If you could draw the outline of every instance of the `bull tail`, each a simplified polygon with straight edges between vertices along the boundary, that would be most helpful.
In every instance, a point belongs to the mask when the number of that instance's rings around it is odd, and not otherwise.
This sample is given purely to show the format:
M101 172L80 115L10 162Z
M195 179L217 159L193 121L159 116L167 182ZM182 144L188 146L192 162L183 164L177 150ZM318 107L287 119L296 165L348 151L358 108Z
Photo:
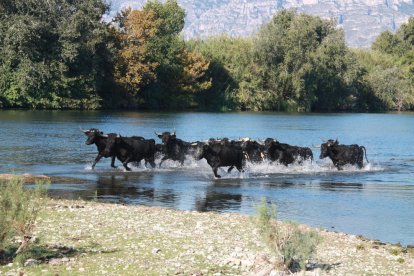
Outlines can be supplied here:
M362 148L364 150L365 158L367 162L368 163L369 163L368 158L367 160L366 149L364 146L360 146L360 148Z

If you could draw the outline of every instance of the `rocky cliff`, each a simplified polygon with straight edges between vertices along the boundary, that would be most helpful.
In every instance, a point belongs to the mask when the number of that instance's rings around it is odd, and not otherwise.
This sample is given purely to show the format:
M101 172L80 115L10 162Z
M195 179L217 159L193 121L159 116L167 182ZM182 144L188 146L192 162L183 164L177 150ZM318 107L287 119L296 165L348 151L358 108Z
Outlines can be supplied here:
M283 8L294 8L298 11L336 20L340 26L344 28L348 45L352 47L369 47L378 35L385 30L395 31L401 24L407 21L409 17L414 15L414 0L178 0L179 4L186 10L187 17L184 32L185 38L202 37L216 34L225 33L235 36L243 36L251 34L258 30L261 24L268 22L274 13ZM112 0L111 15L128 6L140 8L147 0Z

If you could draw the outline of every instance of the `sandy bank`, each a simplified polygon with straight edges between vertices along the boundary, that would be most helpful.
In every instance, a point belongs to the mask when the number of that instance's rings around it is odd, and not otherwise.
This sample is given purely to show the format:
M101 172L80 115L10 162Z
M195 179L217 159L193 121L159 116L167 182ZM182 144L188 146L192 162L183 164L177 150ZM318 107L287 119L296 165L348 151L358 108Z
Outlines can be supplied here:
M79 201L50 200L38 223L36 234L40 241L38 246L49 252L40 264L24 267L9 264L0 268L0 274L17 274L22 271L28 274L93 275L276 275L272 262L273 258L258 233L255 220L251 217L237 214L204 213L172 210L154 207L149 207ZM365 274L384 275L414 275L414 254L410 248L407 252L396 246L367 240L351 235L318 230L323 239L316 256L311 262L312 269L305 274L310 275L360 275Z

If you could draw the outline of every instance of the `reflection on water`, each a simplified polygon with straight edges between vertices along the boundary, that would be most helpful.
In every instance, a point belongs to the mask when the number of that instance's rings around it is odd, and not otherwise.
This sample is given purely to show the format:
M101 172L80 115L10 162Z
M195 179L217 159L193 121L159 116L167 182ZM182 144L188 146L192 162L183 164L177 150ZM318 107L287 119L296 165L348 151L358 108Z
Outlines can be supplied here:
M414 114L321 114L299 115L264 113L229 113L225 114L203 113L170 113L98 112L27 111L0 111L0 128L5 135L0 135L0 173L20 172L49 175L56 179L49 192L53 196L75 199L79 198L189 210L231 212L254 214L256 206L264 196L278 206L279 217L321 227L362 235L387 241L414 245L414 154ZM362 170L349 167L339 173L329 161L316 159L313 163L286 167L268 163L256 165L248 164L244 173L220 171L224 179L214 179L211 169L204 161L186 160L184 167L173 161L166 162L161 168L151 169L140 167L125 173L122 168L111 169L109 159L102 159L93 172L89 167L96 155L96 147L84 145L85 137L79 130L79 126L85 128L95 127L107 132L116 132L125 135L137 135L157 139L152 132L176 129L179 138L189 141L203 140L212 137L238 138L247 136L255 139L273 137L281 141L303 146L312 147L325 139L338 137L345 144L357 143L366 146L370 163ZM315 156L319 156L317 148L312 148Z

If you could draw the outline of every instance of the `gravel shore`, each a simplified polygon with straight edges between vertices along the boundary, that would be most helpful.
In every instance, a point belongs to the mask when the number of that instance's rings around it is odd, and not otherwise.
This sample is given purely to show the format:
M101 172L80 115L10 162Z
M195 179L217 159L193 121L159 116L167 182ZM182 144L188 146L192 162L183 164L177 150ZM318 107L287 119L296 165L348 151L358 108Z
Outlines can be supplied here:
M50 199L36 227L37 246L42 258L26 261L26 266L15 264L0 266L0 275L14 275L22 273L29 275L209 275L289 275L274 269L274 258L260 236L255 218L243 215L210 212L206 213L187 211L180 211L162 208L79 201L59 200ZM306 275L414 275L414 249L368 240L357 236L317 229L323 240L318 247L316 257L308 263L308 271L299 273Z

